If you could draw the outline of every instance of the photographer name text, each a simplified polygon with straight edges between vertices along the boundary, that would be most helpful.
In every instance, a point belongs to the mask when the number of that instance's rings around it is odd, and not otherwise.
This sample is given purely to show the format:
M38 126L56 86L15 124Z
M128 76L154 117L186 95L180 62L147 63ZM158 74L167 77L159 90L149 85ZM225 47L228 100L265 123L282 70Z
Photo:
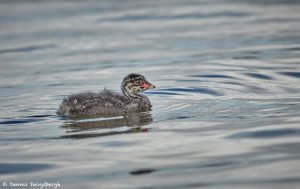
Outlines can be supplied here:
M62 185L58 182L32 182L34 181L26 182L14 182L8 181L10 182L2 182L2 187L5 188L16 188L29 187L43 189L55 189L60 187Z

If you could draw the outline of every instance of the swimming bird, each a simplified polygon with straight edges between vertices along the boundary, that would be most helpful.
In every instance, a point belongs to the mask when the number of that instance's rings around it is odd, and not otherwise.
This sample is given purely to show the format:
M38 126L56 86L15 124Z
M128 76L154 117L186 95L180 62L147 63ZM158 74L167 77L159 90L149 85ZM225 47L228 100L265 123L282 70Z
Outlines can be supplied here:
M77 115L81 116L88 115L101 115L118 114L150 111L152 106L148 98L144 95L140 94L140 92L150 89L155 88L155 86L146 80L144 76L135 73L131 73L126 76L123 80L121 85L121 89L122 93L117 93L107 89L105 89L99 92L84 92L76 94L71 95L64 99L60 105L57 114L60 115Z

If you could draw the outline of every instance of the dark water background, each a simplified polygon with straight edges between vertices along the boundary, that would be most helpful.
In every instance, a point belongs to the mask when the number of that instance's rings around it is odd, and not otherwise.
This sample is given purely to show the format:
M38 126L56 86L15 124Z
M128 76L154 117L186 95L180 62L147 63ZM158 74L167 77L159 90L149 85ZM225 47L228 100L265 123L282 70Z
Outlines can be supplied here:
M292 0L222 0L149 1L145 0L103 1L16 1L1 0L0 6L0 182L45 182L59 182L62 188L137 188L141 189L222 188L247 188L298 189L300 185L300 1ZM97 91L105 87L119 91L121 79L130 72L139 72L158 87L146 93L153 105L153 112L120 116L111 118L103 117L70 119L58 116L54 113L64 96L81 91Z

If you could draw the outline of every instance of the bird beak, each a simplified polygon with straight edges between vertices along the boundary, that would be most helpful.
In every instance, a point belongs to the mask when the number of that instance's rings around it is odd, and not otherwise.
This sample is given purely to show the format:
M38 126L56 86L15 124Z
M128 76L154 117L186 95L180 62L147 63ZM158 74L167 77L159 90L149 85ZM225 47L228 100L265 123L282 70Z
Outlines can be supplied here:
M154 85L150 83L149 87L148 88L148 89L152 89L155 88L155 85Z
M141 86L142 87L145 89L151 89L155 88L155 85L152 84L146 81L147 82L142 83Z

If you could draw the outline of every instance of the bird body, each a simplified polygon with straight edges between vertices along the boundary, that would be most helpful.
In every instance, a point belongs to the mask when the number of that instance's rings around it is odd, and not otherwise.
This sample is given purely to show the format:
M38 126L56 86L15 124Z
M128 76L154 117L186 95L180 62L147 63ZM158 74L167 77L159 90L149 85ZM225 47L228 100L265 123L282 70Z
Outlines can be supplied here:
M114 92L110 90L105 89L100 92L84 92L76 94L71 95L64 99L60 105L57 114L62 115L100 115L119 114L137 112L141 112L150 111L152 106L149 100L145 95L139 94L139 92L156 87L150 83L142 76L138 74L128 74L124 79L122 83L121 89L123 94Z

